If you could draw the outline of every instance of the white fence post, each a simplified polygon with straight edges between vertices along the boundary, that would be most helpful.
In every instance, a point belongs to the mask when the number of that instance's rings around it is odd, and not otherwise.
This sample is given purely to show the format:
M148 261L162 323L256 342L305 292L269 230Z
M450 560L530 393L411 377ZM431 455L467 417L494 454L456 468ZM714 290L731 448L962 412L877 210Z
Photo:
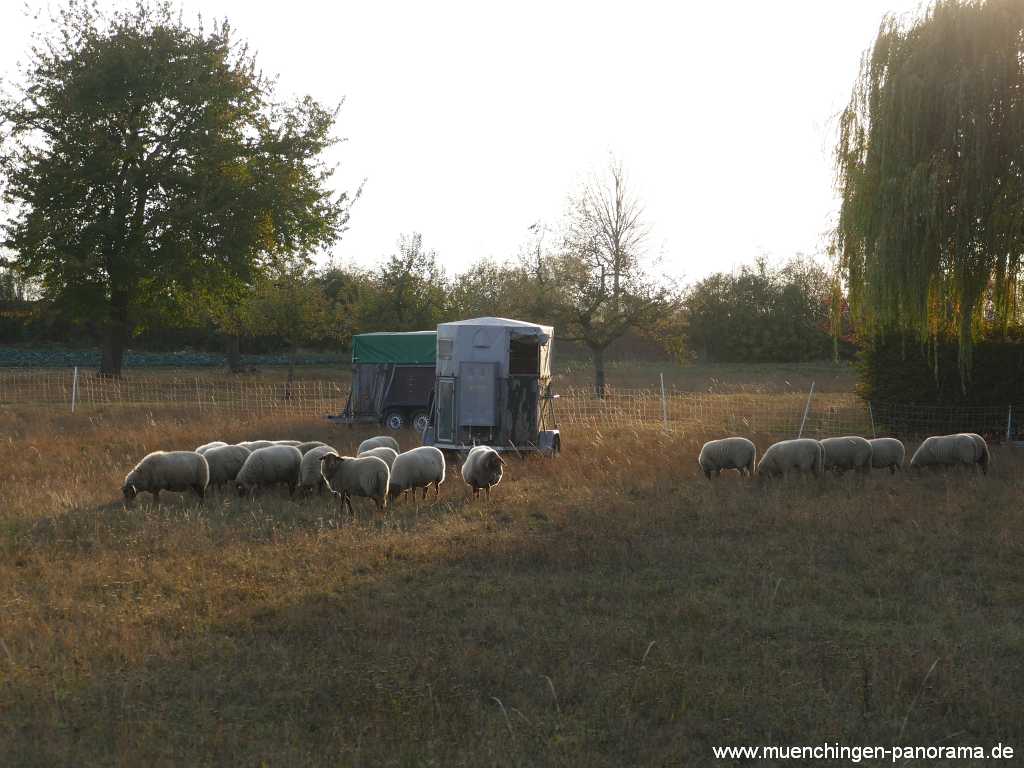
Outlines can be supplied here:
M815 384L816 383L812 381L809 393L799 431L798 438L802 437L802 435L809 411L809 409L813 395Z
M877 438L877 435L875 423L873 416L873 410L870 400L867 404L868 406L869 416L871 425L873 438Z
M668 431L668 422L667 403L665 390L664 377L663 373L660 373L661 400L663 421L664 430Z
M77 396L79 372L78 366L74 367L71 399L71 413L75 412Z
M1012 403L1008 407L1006 437L1008 444L1011 440L1012 411Z

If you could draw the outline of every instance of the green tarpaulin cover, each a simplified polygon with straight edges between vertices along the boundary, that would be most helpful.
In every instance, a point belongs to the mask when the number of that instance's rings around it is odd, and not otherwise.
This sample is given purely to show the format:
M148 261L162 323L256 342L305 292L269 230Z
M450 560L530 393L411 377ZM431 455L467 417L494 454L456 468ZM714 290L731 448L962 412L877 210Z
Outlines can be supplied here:
M436 357L436 331L420 331L418 332L386 332L359 334L353 337L352 358L353 364L364 363L378 363L435 365Z

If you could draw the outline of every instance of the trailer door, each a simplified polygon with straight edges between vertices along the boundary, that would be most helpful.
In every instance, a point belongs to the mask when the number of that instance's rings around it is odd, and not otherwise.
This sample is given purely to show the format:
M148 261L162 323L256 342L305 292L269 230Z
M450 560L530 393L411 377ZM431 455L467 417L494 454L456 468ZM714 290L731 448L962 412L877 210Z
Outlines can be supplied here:
M496 389L497 363L463 362L460 365L460 375L458 421L458 427L496 427Z
M436 421L435 428L437 441L444 443L453 443L455 435L454 420L455 412L455 378L440 378L437 383L437 388L435 397L436 409Z

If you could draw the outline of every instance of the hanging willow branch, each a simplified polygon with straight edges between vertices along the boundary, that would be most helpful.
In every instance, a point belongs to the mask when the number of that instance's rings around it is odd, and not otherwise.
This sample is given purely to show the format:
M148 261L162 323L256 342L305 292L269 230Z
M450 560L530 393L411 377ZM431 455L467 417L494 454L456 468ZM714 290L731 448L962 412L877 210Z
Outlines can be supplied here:
M920 17L906 24L889 15L882 22L873 48L866 53L848 105L840 119L835 171L843 205L834 238L840 270L848 285L851 313L861 332L869 336L896 331L913 331L922 339L957 338L962 382L965 386L970 370L972 345L987 320L1003 332L1021 320L1018 300L1024 243L1024 3L1019 0L938 0Z

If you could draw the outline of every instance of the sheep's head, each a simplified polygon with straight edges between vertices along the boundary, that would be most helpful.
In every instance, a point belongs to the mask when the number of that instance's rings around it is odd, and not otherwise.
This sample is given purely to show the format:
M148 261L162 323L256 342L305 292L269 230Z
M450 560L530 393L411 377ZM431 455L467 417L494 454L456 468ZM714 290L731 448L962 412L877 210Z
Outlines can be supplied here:
M338 468L346 459L335 454L328 453L320 457L321 469L321 474L326 477L333 476Z
M126 483L122 488L122 492L125 500L128 505L131 505L137 495L138 491L135 485L131 483Z

